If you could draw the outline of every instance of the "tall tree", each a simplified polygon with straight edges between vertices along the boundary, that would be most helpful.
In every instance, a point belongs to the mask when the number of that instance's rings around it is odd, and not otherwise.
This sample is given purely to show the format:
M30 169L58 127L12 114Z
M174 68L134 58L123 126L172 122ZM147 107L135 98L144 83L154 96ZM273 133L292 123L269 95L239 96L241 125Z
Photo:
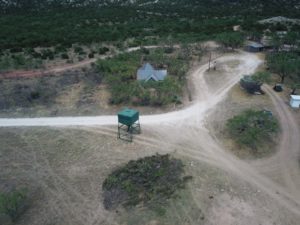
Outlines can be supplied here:
M295 71L296 69L295 65L296 61L296 58L294 54L290 53L282 52L278 52L280 53L270 54L267 57L267 63L271 71L278 74L281 78L281 83L284 83L284 81L287 76L291 76Z
M226 48L231 48L232 50L241 46L242 46L243 42L244 42L244 38L242 34L238 32L233 32L229 33L222 33L218 35L217 36L216 40L220 43Z

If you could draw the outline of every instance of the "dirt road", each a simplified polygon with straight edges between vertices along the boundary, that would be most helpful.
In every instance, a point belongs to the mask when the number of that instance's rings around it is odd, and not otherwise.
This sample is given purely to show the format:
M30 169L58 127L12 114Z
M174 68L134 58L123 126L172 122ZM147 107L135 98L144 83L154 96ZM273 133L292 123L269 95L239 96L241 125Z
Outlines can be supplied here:
M240 78L243 74L247 74L253 72L261 62L256 56L243 53L238 56L234 55L225 56L218 59L219 63L235 60L239 60L241 63L238 68L236 68L234 75L231 79L224 83L223 87L214 93L210 93L203 78L203 74L207 70L208 66L204 65L193 72L190 79L193 79L195 87L195 94L194 101L189 106L182 110L162 114L142 116L140 119L143 124L167 124L190 123L196 125L195 120L198 125L202 121L206 111L210 109L214 106L224 97L227 92ZM0 127L19 126L80 126L103 125L115 125L117 121L117 116L93 116L91 117L62 117L30 118L0 119Z
M287 103L283 101L281 97L268 86L265 86L264 89L266 93L270 96L272 101L274 105L279 118L280 123L282 132L279 149L276 155L268 159L264 160L260 160L254 163L262 172L268 175L277 174L281 174L281 177L285 180L284 184L289 190L293 194L300 198L300 194L299 189L300 185L299 172L300 134L298 124L293 115L290 111Z
M270 96L276 107L277 112L282 128L282 133L280 149L276 155L268 159L259 161L254 163L243 161L228 152L216 142L204 126L207 113L216 106L226 95L233 85L237 83L240 78L243 74L250 74L254 72L262 62L255 54L241 53L233 55L227 55L218 59L218 63L223 64L238 60L239 64L235 67L226 67L225 71L228 75L228 79L225 79L222 85L216 89L210 89L205 82L204 75L209 65L204 65L195 70L191 75L194 86L192 89L195 90L193 102L183 110L162 114L142 116L140 119L143 127L147 128L147 132L156 135L153 137L137 136L135 141L149 146L154 145L163 148L170 146L175 148L177 153L201 162L205 162L226 171L253 186L287 210L300 218L300 181L298 161L298 156L300 143L299 138L300 137L299 130L289 110L284 102L271 90L267 86L266 91ZM35 126L76 126L80 129L90 130L98 126L109 125L115 125L117 121L116 116L100 116L96 117L69 117L47 118L2 119L0 119L0 127ZM282 174L283 184L274 181L270 176L273 172ZM104 127L99 131L114 135L114 130ZM236 223L232 220L228 220L225 224L243 224L242 222ZM212 224L222 224L220 220Z
M110 55L105 55L98 58L94 58L85 60L80 62L68 65L65 65L57 67L47 69L43 70L31 70L25 71L19 70L21 71L15 71L0 73L0 78L20 78L39 77L43 76L56 74L57 75L69 70L74 70L80 68L89 66L93 63L94 63L99 59L104 59L112 56ZM127 49L123 52L132 52L141 49L141 47L132 47ZM157 48L161 46L144 46L144 48L148 49ZM117 53L118 54L121 52Z

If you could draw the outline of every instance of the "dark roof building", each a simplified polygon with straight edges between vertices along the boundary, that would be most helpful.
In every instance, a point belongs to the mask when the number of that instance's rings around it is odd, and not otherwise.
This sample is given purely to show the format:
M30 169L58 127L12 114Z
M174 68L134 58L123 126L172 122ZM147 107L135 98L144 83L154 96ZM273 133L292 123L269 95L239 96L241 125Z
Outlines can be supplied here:
M250 42L246 44L245 49L246 51L251 52L260 52L264 50L264 45L261 44L256 42Z
M240 79L240 83L241 87L247 91L249 93L253 94L258 93L262 93L262 92L261 88L262 84L261 82L258 82L252 79L252 77L248 75L244 75L242 79Z
M137 74L137 80L146 81L152 80L155 81L159 81L164 80L167 75L167 70L163 69L162 70L158 70L154 69L154 68L151 64L147 63L142 66L142 67L138 69Z

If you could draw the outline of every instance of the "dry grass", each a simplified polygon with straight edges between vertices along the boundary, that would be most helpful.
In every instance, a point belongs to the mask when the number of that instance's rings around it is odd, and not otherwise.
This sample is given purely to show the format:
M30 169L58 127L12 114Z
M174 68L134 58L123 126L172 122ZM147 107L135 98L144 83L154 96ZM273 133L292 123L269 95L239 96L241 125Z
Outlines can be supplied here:
M174 225L191 224L199 225L204 224L252 224L253 217L247 215L248 210L256 217L255 221L263 224L264 218L270 217L273 222L287 221L286 214L278 213L277 208L273 210L267 210L275 204L270 200L261 201L264 195L248 184L235 178L234 176L192 158L174 153L174 147L149 144L146 137L155 135L151 129L144 128L142 136L146 138L143 145L139 139L130 144L117 140L115 131L116 127L93 128L48 128L0 129L0 175L1 179L0 190L7 190L14 187L27 187L33 194L30 203L30 207L20 219L18 225L61 225L70 224L74 225L91 224L102 225L120 224L137 225L150 224L163 225L170 224ZM102 182L112 170L126 163L130 160L152 155L157 152L161 154L170 153L184 162L186 174L193 176L193 180L188 183L187 189L179 192L176 198L171 200L165 208L166 212L164 216L160 216L155 212L142 206L119 210L110 212L105 210L102 204ZM272 212L282 216L277 217ZM234 216L234 212L240 212ZM223 218L227 218L224 223Z

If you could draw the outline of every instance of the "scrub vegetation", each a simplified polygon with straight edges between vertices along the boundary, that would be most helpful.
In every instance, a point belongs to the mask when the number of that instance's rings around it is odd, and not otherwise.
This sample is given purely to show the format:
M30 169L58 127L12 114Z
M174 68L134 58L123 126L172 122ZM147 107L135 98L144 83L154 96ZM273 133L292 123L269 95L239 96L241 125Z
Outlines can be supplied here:
M173 103L180 103L180 97L182 94L182 88L185 84L187 71L188 71L191 54L193 54L190 49L176 50L171 47L170 48L150 50L145 49L140 51L120 55L111 59L99 60L97 64L97 69L99 72L104 74L104 80L108 83L111 94L110 104L118 104L122 103L146 106L161 106ZM142 62L149 62L157 68L162 68L167 69L168 75L164 81L137 81L136 76L137 69L142 66ZM201 49L194 53L201 57ZM171 49L172 53L170 54L166 53Z
M152 156L130 161L126 165L115 170L103 181L104 201L104 205L106 209L114 209L121 205L128 207L136 206L142 204L157 211L160 214L164 214L164 210L163 206L166 204L168 199L175 196L177 190L185 187L186 182L192 178L191 176L183 176L184 172L184 166L181 160L175 159L167 155L157 155Z
M15 80L13 79L6 79L0 80L0 86L1 90L0 97L0 114L7 116L11 116L18 112L17 116L35 115L39 109L45 110L46 115L55 115L59 110L63 111L66 106L59 103L59 98L63 95L71 94L74 88L78 89L78 96L72 96L73 101L72 106L76 111L71 113L75 113L88 108L87 105L91 106L94 101L94 94L99 88L102 82L102 75L96 72L92 69L88 70L73 72L67 72L60 76L46 76L39 78L23 78Z
M240 114L235 116L227 121L227 128L232 138L240 145L244 147L247 147L255 151L259 148L261 144L271 139L274 134L278 131L278 122L269 112L265 111L246 110Z
M279 24L267 25L256 23L260 19L279 15L293 17L298 15L295 7L296 1L283 2L277 1L272 3L268 2L246 1L198 1L194 0L190 1L183 8L181 1L160 1L153 5L150 1L91 1L31 1L16 1L0 2L1 17L0 22L0 70L23 69L30 69L39 68L50 62L59 60L71 63L94 57L106 53L102 49L112 45L118 49L136 46L177 43L193 43L206 40L218 40L227 47L234 48L239 47L246 35L255 38L261 37L265 29L269 28L271 32L287 28ZM241 24L242 30L238 32L232 32L232 26ZM288 27L290 31L299 31L299 25L293 24Z
M17 190L6 193L0 193L0 218L2 213L7 216L8 216L11 221L15 222L23 212L26 207L27 193L28 192L24 189L21 190Z

